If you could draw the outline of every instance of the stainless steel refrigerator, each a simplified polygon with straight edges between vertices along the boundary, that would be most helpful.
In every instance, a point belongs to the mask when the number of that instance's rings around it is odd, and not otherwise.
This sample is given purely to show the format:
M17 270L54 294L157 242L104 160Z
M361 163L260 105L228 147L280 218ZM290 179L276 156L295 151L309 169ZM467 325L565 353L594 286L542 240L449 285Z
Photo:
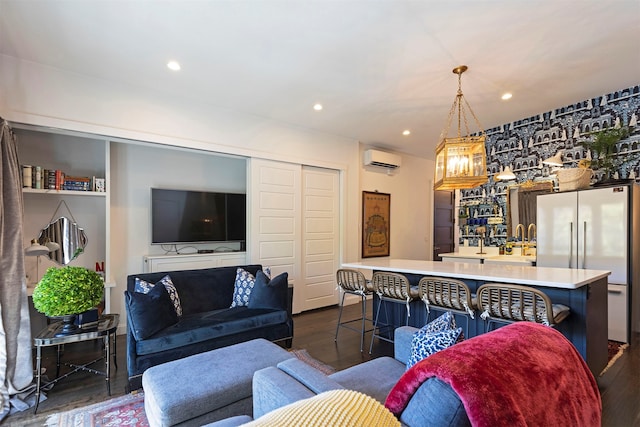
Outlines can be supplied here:
M587 190L539 195L537 199L537 266L605 270L611 271L608 281L608 339L629 343L631 329L640 330L640 326L637 322L639 308L633 286L640 290L638 275L640 271L639 250L640 240L638 236L640 219L640 209L633 207L640 202L638 185L633 184L589 189ZM632 329L632 318L635 323Z

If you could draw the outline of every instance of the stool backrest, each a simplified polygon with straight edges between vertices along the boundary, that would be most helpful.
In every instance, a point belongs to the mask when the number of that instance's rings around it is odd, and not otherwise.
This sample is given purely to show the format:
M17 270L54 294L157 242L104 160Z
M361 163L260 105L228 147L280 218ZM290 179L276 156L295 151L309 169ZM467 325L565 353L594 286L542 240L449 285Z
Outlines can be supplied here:
M521 285L505 284L484 284L477 289L477 302L479 310L483 316L488 315L494 318L499 318L511 321L529 321L549 325L553 325L553 308L550 298L542 291L538 289Z
M359 271L351 269L338 269L336 275L336 280L339 287L345 291L356 292L362 292L364 293L370 290L367 284L367 281L363 274Z
M420 299L426 303L431 305L464 311L473 310L473 306L470 288L462 281L455 279L435 277L422 277L418 284Z
M380 296L406 301L412 298L410 295L410 284L406 276L398 273L386 272L374 272L372 279L373 290Z

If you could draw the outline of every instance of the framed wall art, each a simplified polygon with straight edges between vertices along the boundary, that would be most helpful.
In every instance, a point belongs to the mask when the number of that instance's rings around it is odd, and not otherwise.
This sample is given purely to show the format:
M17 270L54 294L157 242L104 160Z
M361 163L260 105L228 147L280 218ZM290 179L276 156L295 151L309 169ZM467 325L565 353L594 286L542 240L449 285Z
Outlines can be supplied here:
M363 205L362 210L363 214L362 247L362 258L389 256L390 250L390 194L375 192L371 192L363 191Z

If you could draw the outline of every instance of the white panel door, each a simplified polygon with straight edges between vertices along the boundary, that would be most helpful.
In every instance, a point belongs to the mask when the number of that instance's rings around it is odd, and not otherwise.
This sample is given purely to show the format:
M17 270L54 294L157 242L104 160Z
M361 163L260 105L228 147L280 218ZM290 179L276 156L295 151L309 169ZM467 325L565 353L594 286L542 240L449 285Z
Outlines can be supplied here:
M309 167L305 166L302 171L302 198L303 260L302 269L304 285L302 310L308 310L336 304L338 300L335 278L336 271L339 267L339 171L333 170Z
M257 263L271 267L272 277L287 271L289 282L294 288L293 313L301 312L303 289L299 289L302 283L300 278L301 242L301 165L256 159L250 159L249 179L250 244L250 263Z

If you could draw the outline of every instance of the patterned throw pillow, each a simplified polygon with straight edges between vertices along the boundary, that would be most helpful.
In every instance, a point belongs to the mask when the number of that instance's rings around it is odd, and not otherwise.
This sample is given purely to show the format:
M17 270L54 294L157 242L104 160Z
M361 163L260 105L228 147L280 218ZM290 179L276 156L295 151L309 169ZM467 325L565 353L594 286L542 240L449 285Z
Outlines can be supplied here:
M455 319L451 313L447 312L425 326L414 334L412 341L411 355L407 363L407 370L421 360L437 352L447 348L465 338L461 328L456 328Z
M239 267L237 270L232 301L230 308L237 307L248 306L250 298L250 296L255 284L255 277L249 272ZM271 276L270 267L263 267L263 271L269 279Z
M440 316L427 324L421 328L421 331L425 333L431 333L445 331L451 329L455 329L456 325L455 318L451 312L445 312Z
M165 288L170 298L175 310L177 316L180 317L182 316L182 309L180 300L178 294L177 290L171 279L169 275L166 275L156 283L150 283L139 278L135 278L135 283L134 292L145 294L147 294L152 290L154 286L158 284L162 284Z

